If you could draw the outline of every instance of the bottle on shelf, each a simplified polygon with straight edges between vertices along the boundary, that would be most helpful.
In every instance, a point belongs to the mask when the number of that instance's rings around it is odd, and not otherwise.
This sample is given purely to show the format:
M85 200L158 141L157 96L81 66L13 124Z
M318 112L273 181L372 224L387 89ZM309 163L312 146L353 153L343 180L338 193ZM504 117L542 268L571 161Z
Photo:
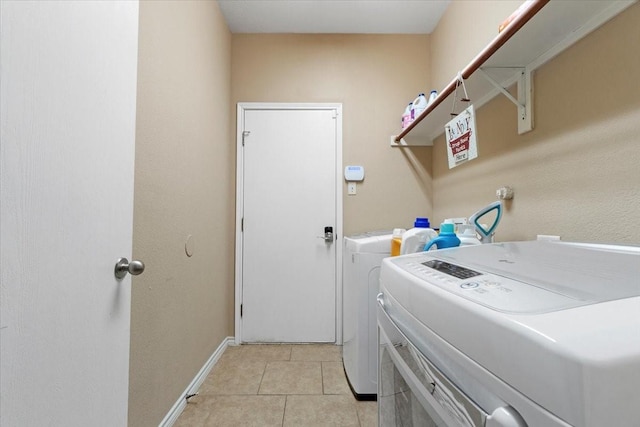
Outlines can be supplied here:
M412 119L412 110L413 102L410 102L406 108L402 116L402 129L406 128L413 120Z
M428 105L431 104L436 98L438 93L437 92L436 90L432 90L430 93L427 106Z
M426 108L428 104L428 101L424 93L420 93L417 98L413 101L413 104L411 112L412 121L416 119Z

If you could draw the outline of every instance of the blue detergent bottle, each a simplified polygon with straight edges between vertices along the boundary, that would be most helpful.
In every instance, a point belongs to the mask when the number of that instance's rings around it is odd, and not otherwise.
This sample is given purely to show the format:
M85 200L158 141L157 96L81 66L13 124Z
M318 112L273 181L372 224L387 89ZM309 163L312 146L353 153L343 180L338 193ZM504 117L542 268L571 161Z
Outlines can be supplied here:
M428 251L433 245L436 245L437 249L441 249L455 247L460 246L461 241L456 235L454 231L454 224L450 223L442 223L440 229L440 236L428 242L424 247L424 251Z

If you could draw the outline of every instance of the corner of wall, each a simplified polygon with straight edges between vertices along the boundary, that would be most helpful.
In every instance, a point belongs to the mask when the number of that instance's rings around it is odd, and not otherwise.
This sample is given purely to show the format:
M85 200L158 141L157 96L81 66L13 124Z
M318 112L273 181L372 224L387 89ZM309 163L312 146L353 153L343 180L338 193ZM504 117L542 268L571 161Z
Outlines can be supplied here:
M147 265L146 273L133 279L132 292L129 425L156 426L215 349L233 332L233 258L234 196L234 155L229 117L230 87L231 35L216 2L148 2L140 2L140 11L134 215L134 257L144 260Z

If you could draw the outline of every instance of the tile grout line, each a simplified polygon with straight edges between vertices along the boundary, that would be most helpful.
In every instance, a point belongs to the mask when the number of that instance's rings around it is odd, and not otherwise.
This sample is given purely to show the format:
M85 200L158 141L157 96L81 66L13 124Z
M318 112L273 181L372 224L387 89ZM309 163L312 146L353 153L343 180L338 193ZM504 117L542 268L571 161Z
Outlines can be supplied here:
M337 397L342 394L326 394L328 385L330 385L332 376L326 377L327 373L333 373L333 362L342 363L342 357L337 360L316 355L311 356L307 355L311 360L305 360L305 354L300 355L304 357L300 360L296 360L292 359L294 346L289 346L289 355L282 354L283 358L276 360L269 360L269 357L265 357L260 360L255 360L263 365L263 371L257 388L257 392L247 393L229 393L230 389L225 389L223 393L219 394L212 394L210 397L214 399L222 397L244 397L251 398L251 396L263 398L280 396L284 398L281 426L284 427L287 418L286 417L287 410L291 409L292 402L288 402L289 396L311 397L316 396L320 398ZM296 394L281 393L275 394L260 394L266 375L266 369L270 363L277 363L279 362L289 365L300 363L319 363L321 378L321 389L319 394L296 393ZM362 422L357 406L352 409L356 411L357 426L363 426ZM209 413L207 415L207 424L213 415ZM240 360L241 364L252 362L249 360ZM325 362L329 365L324 366Z
M268 364L267 360L266 362L265 360L264 365L263 372L260 381L256 395L260 395L260 391L264 377L266 372L266 368Z
M358 409L358 403L357 398L354 403L353 401L353 406L356 412L356 417L358 421L358 425L361 427L364 427L362 426L362 422L360 419L360 415Z
M284 427L285 418L287 407L288 399L288 395L285 395L285 404L283 409L282 418L282 427Z

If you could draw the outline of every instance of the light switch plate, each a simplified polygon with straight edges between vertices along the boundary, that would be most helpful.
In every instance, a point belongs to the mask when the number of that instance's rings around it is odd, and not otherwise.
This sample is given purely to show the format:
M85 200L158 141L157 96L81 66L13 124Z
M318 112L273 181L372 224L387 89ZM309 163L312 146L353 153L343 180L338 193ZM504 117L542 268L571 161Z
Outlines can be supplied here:
M356 195L356 186L357 186L356 182L348 182L348 195Z

